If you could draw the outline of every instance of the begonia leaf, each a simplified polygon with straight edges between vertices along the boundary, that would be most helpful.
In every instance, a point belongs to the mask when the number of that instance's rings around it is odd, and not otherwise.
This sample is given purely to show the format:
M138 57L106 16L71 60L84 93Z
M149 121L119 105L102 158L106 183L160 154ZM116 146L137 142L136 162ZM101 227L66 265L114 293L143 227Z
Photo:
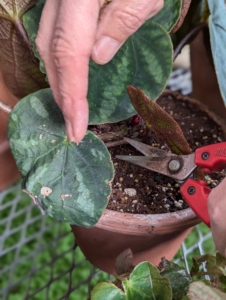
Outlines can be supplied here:
M0 69L2 70L4 78L6 84L13 94L20 98L49 85L45 82L45 77L39 70L39 62L34 56L27 34L23 26L22 21L23 14L37 2L37 0L20 0L10 1L2 0L0 3Z
M110 183L114 175L113 167L108 150L102 141L96 137L93 133L88 131L82 142L78 145L68 141L66 134L64 119L62 113L54 100L50 88L37 92L26 97L19 102L10 114L8 129L8 137L11 149L23 179L22 184L22 188L32 196L33 200L39 204L43 209L46 212L57 220L86 227L90 227L96 224L108 202L108 197L111 192ZM42 97L38 97L40 92L42 92Z

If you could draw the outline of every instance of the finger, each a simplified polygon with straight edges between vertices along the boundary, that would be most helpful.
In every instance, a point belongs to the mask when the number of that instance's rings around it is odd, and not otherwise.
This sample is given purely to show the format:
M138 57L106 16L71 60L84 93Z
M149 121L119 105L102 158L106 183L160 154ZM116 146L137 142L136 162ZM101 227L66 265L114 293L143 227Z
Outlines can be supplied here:
M71 123L72 133L68 132L71 140L78 142L83 138L86 132L88 121L88 104L86 99L88 87L88 66L92 48L94 43L98 20L100 7L102 3L98 0L85 0L81 1L69 0L62 0L56 24L55 32L54 32L52 49L55 63L57 70L60 95L59 104L67 122Z
M48 80L53 91L54 97L57 103L59 103L60 95L58 86L58 82L57 69L55 65L52 53L52 43L54 31L58 13L59 6L60 4L60 0L47 0L43 9L41 18L39 28L38 34L36 40L36 44L38 51L42 58L44 62L47 74Z
M92 53L92 59L97 63L102 64L106 63L112 59L115 54L129 36L135 32L146 20L154 15L163 7L164 1L162 0L139 0L141 1L133 0L113 0L103 11L101 15L101 19L99 23L96 36L96 41Z

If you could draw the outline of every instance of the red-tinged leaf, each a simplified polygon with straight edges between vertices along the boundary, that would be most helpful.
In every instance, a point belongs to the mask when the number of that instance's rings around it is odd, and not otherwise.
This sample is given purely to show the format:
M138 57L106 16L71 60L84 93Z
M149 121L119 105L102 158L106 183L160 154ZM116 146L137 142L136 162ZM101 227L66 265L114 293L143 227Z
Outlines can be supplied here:
M177 31L181 26L182 25L185 18L189 9L191 2L191 0L183 0L181 12L180 17L178 21L174 27L171 32L173 33Z
M40 72L38 60L34 57L31 46L21 20L24 13L30 8L36 4L37 0L2 0L0 3L0 68L2 71L6 84L13 94L20 98L25 96L40 89L48 86L45 80L45 75Z
M138 88L135 88L131 86L128 86L127 90L131 101L134 107L138 113L144 120L148 128L154 130L164 141L168 146L172 152L178 155L182 155L190 154L191 150L186 140L180 127L176 121L165 111L155 102L149 99L145 94L145 93Z
M131 249L129 248L127 249L118 255L117 260L116 258L115 269L117 274L120 275L127 273L131 273L134 268L132 261L133 257L133 254Z

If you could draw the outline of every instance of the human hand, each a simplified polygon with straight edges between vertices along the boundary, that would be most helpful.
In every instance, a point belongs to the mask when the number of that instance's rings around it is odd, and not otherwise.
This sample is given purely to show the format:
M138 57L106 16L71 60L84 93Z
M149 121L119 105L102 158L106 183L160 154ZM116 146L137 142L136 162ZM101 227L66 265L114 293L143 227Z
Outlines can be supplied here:
M104 64L110 61L129 36L133 33L149 18L155 15L164 6L164 0L114 0L102 10L105 0L46 0L40 23L39 31L36 41L37 47L46 67L48 79L54 95L55 99L62 111L65 119L67 134L70 140L76 142L80 142L85 135L88 123L88 104L87 99L89 64L90 56L97 64Z
M210 218L211 224L211 228L213 236L214 241L218 252L225 256L226 256L226 177L216 188L212 189L210 195L209 193L208 202L208 210Z

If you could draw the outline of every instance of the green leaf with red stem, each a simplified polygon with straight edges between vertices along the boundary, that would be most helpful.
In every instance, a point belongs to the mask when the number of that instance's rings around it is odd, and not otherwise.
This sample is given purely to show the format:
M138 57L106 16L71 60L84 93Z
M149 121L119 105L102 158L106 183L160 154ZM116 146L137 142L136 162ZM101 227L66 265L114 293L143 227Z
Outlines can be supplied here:
M168 146L172 152L178 155L182 155L190 154L191 150L186 140L180 127L176 121L165 111L155 102L148 98L144 92L138 88L134 88L133 86L128 86L127 90L131 101L134 107L138 113L144 120L146 124L147 128L154 130L164 141Z

